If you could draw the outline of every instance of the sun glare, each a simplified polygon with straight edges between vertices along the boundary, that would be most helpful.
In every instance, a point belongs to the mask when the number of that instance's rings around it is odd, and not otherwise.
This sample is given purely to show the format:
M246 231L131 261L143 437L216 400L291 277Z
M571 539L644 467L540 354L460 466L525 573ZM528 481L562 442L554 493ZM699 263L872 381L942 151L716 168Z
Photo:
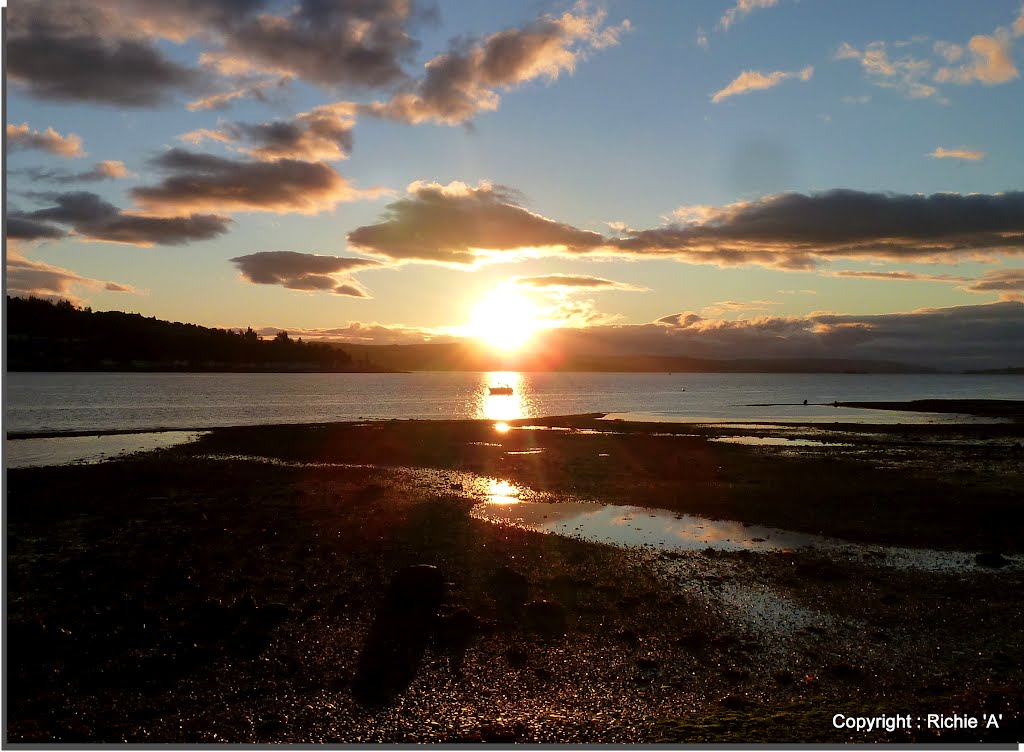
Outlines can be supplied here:
M499 287L478 303L472 310L467 328L468 333L493 348L508 352L519 350L528 343L532 336L540 327L538 308L534 303L516 291L506 287Z

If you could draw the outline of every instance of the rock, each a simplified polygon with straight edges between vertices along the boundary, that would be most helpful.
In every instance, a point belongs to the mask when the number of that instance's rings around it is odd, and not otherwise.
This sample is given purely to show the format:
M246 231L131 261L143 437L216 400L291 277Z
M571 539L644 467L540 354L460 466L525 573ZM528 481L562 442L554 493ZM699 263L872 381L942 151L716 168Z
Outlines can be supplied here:
M526 625L531 630L544 636L551 637L562 635L567 631L568 617L565 607L555 601L537 600L527 604L524 613Z
M501 604L520 606L526 601L529 595L530 584L528 578L520 572L508 566L502 566L494 572L490 579L492 596Z
M512 647L505 652L505 656L510 666L517 668L521 668L525 667L528 661L528 655L526 651L521 648Z
M635 646L639 641L639 637L635 631L628 629L623 629L615 632L614 637L621 641Z
M405 567L397 572L388 587L387 600L389 605L400 610L422 611L432 613L436 612L444 599L446 588L445 580L440 570L433 565L419 564Z
M1007 565L1011 562L999 552L984 552L975 555L975 563L980 566L991 568L1000 568Z

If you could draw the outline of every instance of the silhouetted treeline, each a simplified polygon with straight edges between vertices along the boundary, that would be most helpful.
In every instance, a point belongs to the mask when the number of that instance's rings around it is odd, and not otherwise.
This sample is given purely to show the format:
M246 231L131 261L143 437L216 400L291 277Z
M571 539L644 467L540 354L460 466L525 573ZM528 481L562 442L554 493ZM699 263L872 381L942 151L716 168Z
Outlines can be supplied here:
M53 370L170 371L335 371L370 370L364 360L356 369L351 357L343 351L322 343L309 343L293 339L284 332L265 340L250 328L242 332L148 318L134 313L100 312L79 308L67 301L51 302L39 298L8 298L6 312L7 342L7 369L13 371Z

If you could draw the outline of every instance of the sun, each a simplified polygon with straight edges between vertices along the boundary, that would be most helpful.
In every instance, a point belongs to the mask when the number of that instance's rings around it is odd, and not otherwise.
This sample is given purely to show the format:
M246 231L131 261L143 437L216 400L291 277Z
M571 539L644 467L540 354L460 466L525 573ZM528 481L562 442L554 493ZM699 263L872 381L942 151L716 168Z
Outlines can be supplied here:
M515 290L508 287L499 287L491 292L473 307L466 330L469 335L482 341L491 347L502 351L509 352L520 350L528 343L536 331L541 328L538 306Z

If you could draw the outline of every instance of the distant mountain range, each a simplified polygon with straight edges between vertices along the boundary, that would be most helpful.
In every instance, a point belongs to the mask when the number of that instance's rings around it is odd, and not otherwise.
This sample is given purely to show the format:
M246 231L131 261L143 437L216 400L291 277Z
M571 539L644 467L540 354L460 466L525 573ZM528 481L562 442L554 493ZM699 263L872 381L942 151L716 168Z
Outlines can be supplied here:
M71 303L8 297L6 303L7 369L11 371L244 371L272 372L506 371L781 373L928 373L935 369L889 361L824 358L716 359L668 355L623 354L605 351L570 338L551 336L538 342L535 350L512 354L496 353L474 342L395 345L340 344L292 340L285 332L265 340L250 329L242 332L160 320L122 312L96 312L75 307Z

